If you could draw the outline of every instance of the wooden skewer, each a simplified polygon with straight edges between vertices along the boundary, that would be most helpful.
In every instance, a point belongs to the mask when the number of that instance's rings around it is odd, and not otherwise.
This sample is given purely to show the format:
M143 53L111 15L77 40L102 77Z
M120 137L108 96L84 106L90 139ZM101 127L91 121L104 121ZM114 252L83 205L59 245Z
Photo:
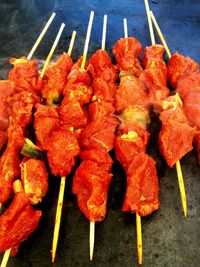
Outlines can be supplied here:
M61 217L63 202L65 186L66 181L66 177L62 176L64 177L61 177L60 187L58 200L57 207L55 222L53 238L52 249L52 262L56 261L55 260L56 253L58 240L59 234L60 225Z
M86 37L85 42L83 56L81 67L81 69L84 69L85 67L85 65L87 57L88 50L90 38L92 27L94 15L94 11L91 11L90 14L90 16L88 25Z
M45 73L46 69L53 54L57 46L61 36L64 29L65 25L66 24L62 23L58 32L55 40L49 53L47 57L41 72L40 77L42 79Z
M153 30L152 22L149 11L150 11L149 6L148 0L144 0L146 11L148 21L150 36L152 45L155 45L155 38Z
M76 31L73 31L72 34L70 44L68 50L68 52L67 52L69 56L71 56L74 44L74 43L76 36Z
M142 237L142 231L141 218L139 214L137 212L136 214L136 225L137 241L137 248L138 264L141 265L142 263L143 258L143 254ZM127 38L128 38L128 33L127 20L125 17L123 21L124 23L124 37Z
M157 22L152 11L151 10L149 11L150 17L155 27L157 32L164 47L169 58L171 58L171 54L167 44L163 35Z
M28 55L27 58L29 60L30 60L38 46L43 38L48 29L56 15L56 14L54 11L51 16L47 22L45 26L42 31L38 37L38 38L35 43Z
M107 24L107 15L104 15L103 25L102 40L102 44L101 49L105 51L106 42L106 38Z
M62 176L61 179L59 193L57 205L56 215L54 229L52 247L52 262L56 261L55 260L57 247L59 235L60 226L62 211L64 195L66 181L66 177ZM76 35L76 31L73 31L69 47L68 51L68 55L71 56ZM73 132L73 129L72 130Z
M176 164L177 177L178 177L179 188L180 192L182 205L184 216L187 217L187 201L186 194L182 172L180 161L177 161ZM165 48L167 54L169 58L171 58L171 54L168 47L166 42L164 38L156 20L154 16L152 11L149 11L150 15L150 17L152 20L155 27L157 31L159 36L162 43Z
M3 259L1 263L1 266L0 267L6 267L7 263L8 262L11 251L11 247L10 249L6 250L4 254Z

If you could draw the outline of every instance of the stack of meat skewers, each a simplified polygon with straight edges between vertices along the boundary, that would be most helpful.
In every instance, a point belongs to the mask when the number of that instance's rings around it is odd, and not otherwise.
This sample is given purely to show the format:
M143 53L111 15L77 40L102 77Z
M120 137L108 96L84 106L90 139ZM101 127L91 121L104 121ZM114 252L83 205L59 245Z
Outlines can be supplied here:
M61 177L61 182L55 226L52 253L52 259L54 263L57 244L66 177L76 165L76 160L79 155L82 161L74 176L72 192L77 196L78 206L90 222L90 259L93 259L95 221L102 221L105 217L108 191L112 175L111 170L113 161L109 154L112 149L116 149L116 157L127 173L127 184L126 193L123 205L123 211L130 211L136 213L138 236L138 263L142 264L141 216L147 216L160 207L158 197L159 187L155 161L145 152L149 137L147 126L150 122L149 114L149 107L153 106L155 111L160 113L162 127L159 137L159 148L170 168L188 152L192 149L193 137L198 150L200 152L200 125L197 117L192 116L196 109L191 109L191 101L194 95L198 95L199 79L199 70L196 62L177 53L172 56L167 68L162 58L164 50L162 46L153 44L145 49L141 64L138 58L142 51L142 45L134 38L128 37L127 25L125 20L125 37L116 42L113 50L118 66L114 66L108 54L105 50L106 22L107 18L105 15L102 42L102 47L86 62L87 53L93 18L89 22L89 29L86 39L86 49L78 62L74 64L70 56L71 52L63 53L57 62L47 68L49 57L40 75L38 71L36 63L27 58L11 59L14 68L9 72L8 81L0 81L1 92L6 92L6 105L3 109L1 125L0 138L0 150L7 145L1 158L0 202L5 203L11 195L12 190L15 194L12 203L0 218L0 251L8 250L12 255L16 254L20 243L28 237L37 228L42 212L31 207L40 202L48 189L48 175L45 162L40 159L36 159L36 154L47 156L48 165L52 175ZM29 139L28 126L32 123L33 113L36 142L36 147ZM167 71L170 84L175 88L180 95L170 96L167 86ZM18 240L19 230L22 223L27 227ZM179 147L175 146L173 140L179 136ZM196 90L188 90L188 82L194 86ZM8 220L13 223L13 227L9 228ZM117 84L118 74L120 79L119 85ZM21 151L25 156L21 159ZM60 36L64 27L61 27ZM177 77L177 64L179 73ZM50 56L54 53L51 49Z

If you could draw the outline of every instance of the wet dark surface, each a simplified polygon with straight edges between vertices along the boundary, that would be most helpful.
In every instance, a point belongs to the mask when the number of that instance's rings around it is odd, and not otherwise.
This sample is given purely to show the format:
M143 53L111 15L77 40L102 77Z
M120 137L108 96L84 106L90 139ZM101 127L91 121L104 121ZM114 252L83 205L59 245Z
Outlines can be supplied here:
M105 12L108 16L107 47L108 51L118 39L123 36L123 28L122 19L126 16L128 20L129 35L138 38L144 46L150 43L144 5L142 0L114 1L77 1L42 1L26 0L22 1L6 0L0 0L0 76L5 79L9 68L8 59L12 57L16 57L28 54L41 29L53 11L57 12L57 17L34 56L42 62L46 57L61 22L66 22L66 27L54 57L68 48L70 37L72 30L78 31L72 58L77 59L82 53L86 29L90 10L95 10L95 16L89 52L89 56L101 45L102 18ZM187 267L200 266L200 233L199 229L200 217L200 171L195 152L191 152L181 160L188 200L188 218L184 218L182 214L180 199L175 169L168 169L157 152L156 137L152 137L148 152L156 159L160 181L160 197L161 205L160 210L147 217L142 219L144 256L143 267ZM89 225L87 220L77 207L75 198L71 192L71 176L67 181L60 235L55 266L93 266L97 267L122 266L136 266L137 257L135 228L135 215L125 214L121 212L125 186L125 177L121 168L116 163L113 167L114 174L109 192L107 219L101 223L96 223L96 235L94 257L94 261L90 264L88 243ZM150 5L165 36L171 52L178 51L195 59L200 63L200 1L171 1L159 1L151 0ZM50 254L54 221L59 184L59 179L51 178L50 190L40 207L43 211L43 216L39 227L29 239L21 245L18 255L14 258L10 258L8 266L40 267L52 266ZM151 127L151 132L155 132L156 121Z

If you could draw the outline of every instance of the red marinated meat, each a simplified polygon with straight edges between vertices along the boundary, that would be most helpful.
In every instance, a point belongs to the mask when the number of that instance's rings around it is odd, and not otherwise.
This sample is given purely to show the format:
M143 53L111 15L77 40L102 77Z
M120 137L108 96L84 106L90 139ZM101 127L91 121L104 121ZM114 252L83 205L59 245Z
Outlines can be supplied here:
M25 193L21 192L20 193L16 193L12 202L8 209L1 215L0 220L0 252L2 253L8 249L13 247L12 254L13 256L17 252L16 248L32 234L37 227L41 218L42 212L38 210L34 210L30 205L28 197Z
M107 197L108 191L109 186L112 175L101 168L98 163L88 160L84 160L80 165L75 174L73 181L73 186L72 190L75 195L77 195L78 203L79 208L90 221L101 221L105 218L106 212Z
M152 104L156 101L160 101L162 99L166 98L169 94L169 89L166 87L167 83L167 68L165 63L163 60L164 47L160 45L153 45L155 46L146 47L142 61L145 68L143 72L141 73L140 78L146 85L148 89L149 93L149 100Z
M0 100L1 98L0 105L0 130L4 131L8 128L9 122L9 115L10 115L8 111L7 110L7 105L5 101L5 98L9 96L14 94L17 90L16 86L15 86L14 82L12 82L8 80L1 80L0 83Z
M83 83L89 86L91 85L91 77L88 72L87 67L87 62L86 65L86 69L82 69L81 66L82 60L82 56L73 66L70 73L69 72L68 79L68 83L74 83L72 84L79 83Z
M12 58L10 59L10 63L14 65L14 66L9 73L8 78L10 81L14 82L16 86L21 88L25 90L33 91L34 90L38 91L42 85L37 67L37 61L31 61L24 57L17 59L16 58Z
M92 102L89 106L89 110L90 120L93 121L102 121L106 118L113 115L114 116L115 109L113 105L111 103L103 101L94 101L96 102Z
M45 78L49 79L51 76L57 72L60 72L67 77L67 76L71 70L71 69L73 66L73 62L70 56L65 52L57 59L57 61L49 65L49 66L45 72Z
M118 127L117 135L115 141L115 145L116 157L117 159L126 171L127 171L128 168L131 162L136 155L141 152L146 152L146 148L148 141L149 137L149 133L144 129L138 126L133 122L125 121L125 123L121 124L119 128Z
M131 71L133 75L139 76L142 71L142 68L138 59L138 56L141 54L142 50L142 46L138 40L134 38L130 37L128 38L122 38L116 42L116 43L113 48L113 52L115 56L117 63L117 65L120 70L127 71Z
M117 71L115 67L112 63L112 61L107 52L101 49L99 50L97 50L90 59L88 69L91 74L93 78L100 78L106 82L109 83L111 80L111 82L115 81L118 77L118 75Z
M48 174L46 169L45 164L43 161L35 159L28 159L28 160L22 163L21 164L21 178L24 190L24 191L28 196L32 204L37 204L42 201L42 196L43 198L46 194L48 189Z
M115 93L117 88L117 84L114 82L110 82L108 83L104 80L100 78L94 78L93 80L92 87L94 91L94 93L93 100L97 100L99 99L103 101L110 102L115 102Z
M176 91L180 96L183 101L187 94L191 89L192 91L196 88L200 88L200 73L198 72L191 72L193 73L189 73L186 75L181 76L179 80L178 81Z
M195 72L199 71L199 66L194 60L189 57L185 57L177 52L173 54L168 63L168 81L171 86L175 89L176 89L178 82L180 78L189 74L193 72Z
M114 145L115 134L115 130L118 124L118 120L113 117L109 118L108 118L103 121L98 121L90 122L82 131L80 136L80 140L81 148L84 149L90 149L97 148L102 149L108 152L113 149Z
M58 112L59 111L59 107L55 106L46 106L39 104L37 104L36 107L36 111L34 114L34 127L36 136L37 144L38 145L42 147L45 150L48 142L48 139L53 131L59 128L60 126L60 120Z
M24 144L24 140L22 128L18 126L13 126L12 128L10 124L8 131L8 144L0 160L0 203L3 203L7 201L10 196L12 189L12 182L20 176L20 152Z
M190 88L190 89L186 96L185 96L183 104L184 104L184 110L187 117L189 123L191 127L197 126L197 129L200 130L200 87L198 88Z
M183 157L187 153L192 150L192 142L193 138L196 133L195 128L190 127L188 123L187 119L182 109L178 107L164 111L160 113L160 119L162 123L162 128L159 134L159 148L161 153L165 159L169 167L173 167L175 163Z
M59 99L63 93L64 88L67 81L67 76L62 73L63 72L58 71L58 72L53 73L49 78L47 82L42 88L41 90L42 96L45 99L47 99L47 103L50 105L52 105L54 100L57 98Z
M84 150L82 151L80 155L81 159L85 161L85 160L89 160L99 164L99 167L101 167L101 169L106 171L109 172L111 171L112 163L113 163L112 159L106 151L95 148L96 149Z
M146 154L141 152L134 157L128 168L127 175L127 186L126 193L123 205L123 211L129 211L137 213L141 216L146 216L150 214L155 210L159 209L159 201L158 197L159 191L159 186L158 179L156 171L155 161L151 157Z
M47 69L45 73L45 77L46 83L42 89L42 95L44 99L47 99L47 104L52 105L54 100L59 100L62 94L63 94L63 90L67 81L67 77L73 65L73 62L71 58L68 54L64 52L58 59L55 63L51 64Z
M4 148L6 143L7 143L7 132L5 131L1 131L0 129L0 151Z
M62 104L60 108L60 112L59 112L61 120L62 120L65 126L69 126L69 127L73 126L75 130L76 129L83 128L87 125L88 121L88 118L86 109L83 107L81 105L76 99L69 100L67 97L65 97L62 102Z
M19 125L24 128L25 127L32 122L32 112L33 108L36 104L37 103L41 102L40 101L39 97L34 94L34 93L26 91L22 91L18 93L15 93L14 95L7 97L6 102L10 109L10 114L12 118L12 120L15 124Z
M133 108L133 106L140 106L144 107L148 106L148 102L147 89L144 83L137 78L138 77L130 76L125 76L127 77L123 77L120 79L120 83L116 91L116 111L119 113L130 107Z
M64 130L57 130L52 133L48 141L48 148L47 146L48 151L47 153L48 163L51 170L51 173L56 176L58 175L61 176L65 176L69 175L76 162L76 159L80 152L78 141L74 133Z
M2 169L0 175L0 203L4 203L9 199L12 189L12 182L20 176L20 169L19 165L20 165L19 153L16 152L15 148L12 149L10 146L4 153L3 158L3 165L1 161L1 163Z
M149 46L145 47L144 52L142 59L142 64L144 68L149 68L149 64L151 65L153 61L157 61L158 59L158 61L163 59L164 47L161 45L155 44L157 45Z
M64 97L65 97L63 101L68 102L66 101L76 100L82 105L89 104L92 98L92 88L82 83L78 83L74 84L69 83L65 86L64 91Z

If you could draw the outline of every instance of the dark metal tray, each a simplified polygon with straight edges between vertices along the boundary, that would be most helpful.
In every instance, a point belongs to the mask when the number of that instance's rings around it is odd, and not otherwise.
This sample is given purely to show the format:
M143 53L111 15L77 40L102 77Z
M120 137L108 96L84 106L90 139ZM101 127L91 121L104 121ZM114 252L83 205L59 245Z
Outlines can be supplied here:
M143 46L150 45L150 40L143 0L114 1L102 0L85 1L75 0L71 1L57 0L53 1L27 0L0 0L0 77L5 78L9 70L8 58L17 57L28 54L42 27L52 11L57 11L57 17L34 56L41 61L45 59L61 22L65 22L66 26L62 39L57 49L54 58L67 48L72 30L77 30L77 37L72 58L77 59L82 53L86 29L90 11L95 10L95 16L88 57L99 48L101 43L102 19L104 14L108 14L107 50L111 51L113 45L123 34L123 18L127 16L128 22L129 35L138 38ZM196 153L192 152L185 156L181 161L182 168L184 176L188 202L188 218L183 217L177 180L175 168L169 169L159 155L156 142L156 136L152 135L148 152L156 159L160 181L160 197L161 205L160 210L147 217L142 219L144 256L143 261L143 267L164 267L168 266L177 267L200 266L200 233L199 229L200 217L200 169L198 165ZM121 208L125 191L125 179L124 172L118 164L114 164L113 169L114 174L109 191L108 210L107 216L104 222L96 224L96 233L94 259L90 264L88 239L89 233L89 224L87 220L77 207L76 200L71 191L72 176L68 178L65 196L59 241L55 266L96 266L101 267L136 266L137 261L135 215L122 213ZM178 51L193 58L200 63L200 1L158 0L149 0L150 5L165 36L172 53ZM7 266L42 267L51 266L50 252L59 185L59 179L51 177L51 186L49 192L40 207L43 211L43 216L39 227L29 239L21 245L18 255L14 258L10 258ZM150 128L151 133L157 133L156 118L152 118L153 122Z

